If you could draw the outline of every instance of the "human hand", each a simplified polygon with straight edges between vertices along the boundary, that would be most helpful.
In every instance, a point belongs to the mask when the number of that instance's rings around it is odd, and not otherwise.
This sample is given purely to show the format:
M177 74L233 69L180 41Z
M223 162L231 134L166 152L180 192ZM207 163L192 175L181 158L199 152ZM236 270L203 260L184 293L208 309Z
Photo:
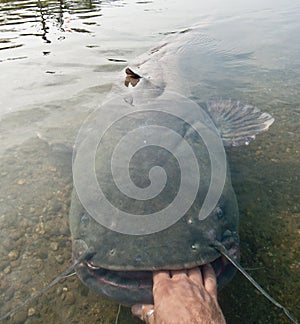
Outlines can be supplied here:
M215 273L211 265L207 264L200 268L198 267L188 270L162 271L154 272L153 277L153 287L154 305L136 305L132 306L132 313L143 320L150 324L222 324L226 323L223 315L217 300L217 286ZM152 308L155 312L148 313Z

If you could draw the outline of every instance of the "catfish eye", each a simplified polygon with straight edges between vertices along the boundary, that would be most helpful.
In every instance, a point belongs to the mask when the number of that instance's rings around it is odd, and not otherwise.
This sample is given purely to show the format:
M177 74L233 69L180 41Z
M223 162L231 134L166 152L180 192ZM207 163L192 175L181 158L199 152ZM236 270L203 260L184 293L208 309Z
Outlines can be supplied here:
M215 213L219 219L220 218L222 217L224 213L221 207L217 207L215 211Z

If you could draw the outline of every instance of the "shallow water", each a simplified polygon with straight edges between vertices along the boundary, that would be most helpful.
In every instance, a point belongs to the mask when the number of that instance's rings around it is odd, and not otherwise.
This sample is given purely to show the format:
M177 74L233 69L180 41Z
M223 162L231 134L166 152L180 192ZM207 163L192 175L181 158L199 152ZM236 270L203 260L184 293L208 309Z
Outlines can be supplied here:
M36 1L0 1L0 141L0 177L1 181L0 204L0 280L0 314L5 313L42 287L71 264L71 242L68 224L68 214L72 184L71 163L72 145L83 119L104 100L119 72L138 55L162 41L165 36L196 24L201 30L203 49L195 55L201 64L198 71L194 71L193 77L200 85L199 95L205 100L212 98L234 98L254 104L273 115L276 121L267 133L260 135L248 146L229 149L228 154L234 187L239 202L240 214L241 262L265 289L299 318L299 229L300 207L299 162L300 118L300 5L295 1L252 1L247 4L232 0L225 3L217 0L206 3L194 0L180 1ZM83 286L76 276L71 276L7 321L14 323L114 323L118 306L93 293ZM233 281L220 292L220 302L229 323L289 323L281 311L276 309L255 290L244 278L237 274ZM126 308L121 308L119 323L138 323Z

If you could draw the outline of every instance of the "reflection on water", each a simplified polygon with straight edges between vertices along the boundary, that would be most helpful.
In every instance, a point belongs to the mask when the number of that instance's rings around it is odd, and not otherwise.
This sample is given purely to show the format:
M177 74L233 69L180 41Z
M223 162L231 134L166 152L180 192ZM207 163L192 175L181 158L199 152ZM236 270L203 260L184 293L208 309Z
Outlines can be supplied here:
M1 1L0 22L1 37L0 44L0 50L16 48L23 46L28 42L23 37L36 36L40 37L47 43L51 43L54 37L59 40L65 39L64 32L90 33L89 25L98 24L92 19L102 16L101 8L106 5L110 5L115 1L65 1L62 0L58 1ZM73 24L74 20L77 24Z
M105 2L101 1L65 1L61 0L59 1L1 1L1 13L0 24L3 35L1 41L1 49L13 48L23 46L22 41L22 36L40 36L46 43L51 43L50 30L54 25L58 31L67 32L89 32L89 30L84 28L70 27L70 19L74 20L79 19L82 25L87 26L95 22L89 22L88 19L101 16L101 7L105 6ZM18 32L20 37L16 38L14 34ZM114 1L107 1L106 4Z
M300 8L296 1L252 1L246 4L236 0L201 2L195 0L179 1L0 1L0 161L0 315L11 309L47 283L71 263L71 244L68 223L68 213L72 186L71 165L72 145L78 129L86 115L97 107L109 92L112 84L119 79L119 73L134 57L160 42L164 36L197 24L201 31L201 47L192 55L199 68L190 72L190 82L198 92L193 94L202 98L235 98L252 103L274 115L276 121L269 132L260 137L248 147L235 148L228 151L233 183L239 202L242 264L251 269L251 274L275 297L296 315L299 302L299 246L300 188L299 182L300 50ZM65 280L39 299L26 307L7 322L18 323L81 323L86 322L113 323L118 306L84 288L75 275ZM229 323L289 323L282 314L254 291L244 279L238 275L220 294L220 301ZM120 323L138 323L125 308L121 310ZM189 60L183 60L180 67L186 71L190 68ZM191 56L193 46L188 52Z

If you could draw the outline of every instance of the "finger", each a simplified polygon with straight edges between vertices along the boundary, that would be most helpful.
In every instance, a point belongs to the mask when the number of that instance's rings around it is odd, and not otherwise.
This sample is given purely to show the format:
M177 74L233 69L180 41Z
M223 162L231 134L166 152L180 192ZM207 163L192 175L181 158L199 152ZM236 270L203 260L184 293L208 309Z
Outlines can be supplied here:
M154 305L148 304L150 305L146 305L136 304L138 305L133 305L131 309L133 315L136 316L147 323L152 324L155 322L154 319L154 313L149 313L149 311L154 309Z
M146 321L146 315L149 310L154 308L154 305L148 305L136 304L131 307L131 311L133 315L137 317L143 321ZM154 323L154 321L152 322L150 321L151 317L155 317L153 315L149 317L149 322L147 323Z
M154 324L155 322L155 316L154 307L153 305L149 305L152 307L148 308L148 306L143 309L143 320L148 324Z
M153 274L153 284L156 285L162 280L169 279L170 279L170 275L169 271L154 271Z
M136 304L132 306L131 309L132 314L137 317L141 319L142 317L142 309L143 305L139 304Z
M202 287L203 285L203 280L201 271L199 267L194 267L196 268L189 269L187 272L188 277L198 286Z
M207 264L203 266L203 278L204 286L207 291L212 297L217 298L217 281L215 273L213 267L210 265L212 264Z
M172 270L170 271L171 277L175 279L179 279L185 277L187 277L187 270L185 269L181 269L183 270Z

